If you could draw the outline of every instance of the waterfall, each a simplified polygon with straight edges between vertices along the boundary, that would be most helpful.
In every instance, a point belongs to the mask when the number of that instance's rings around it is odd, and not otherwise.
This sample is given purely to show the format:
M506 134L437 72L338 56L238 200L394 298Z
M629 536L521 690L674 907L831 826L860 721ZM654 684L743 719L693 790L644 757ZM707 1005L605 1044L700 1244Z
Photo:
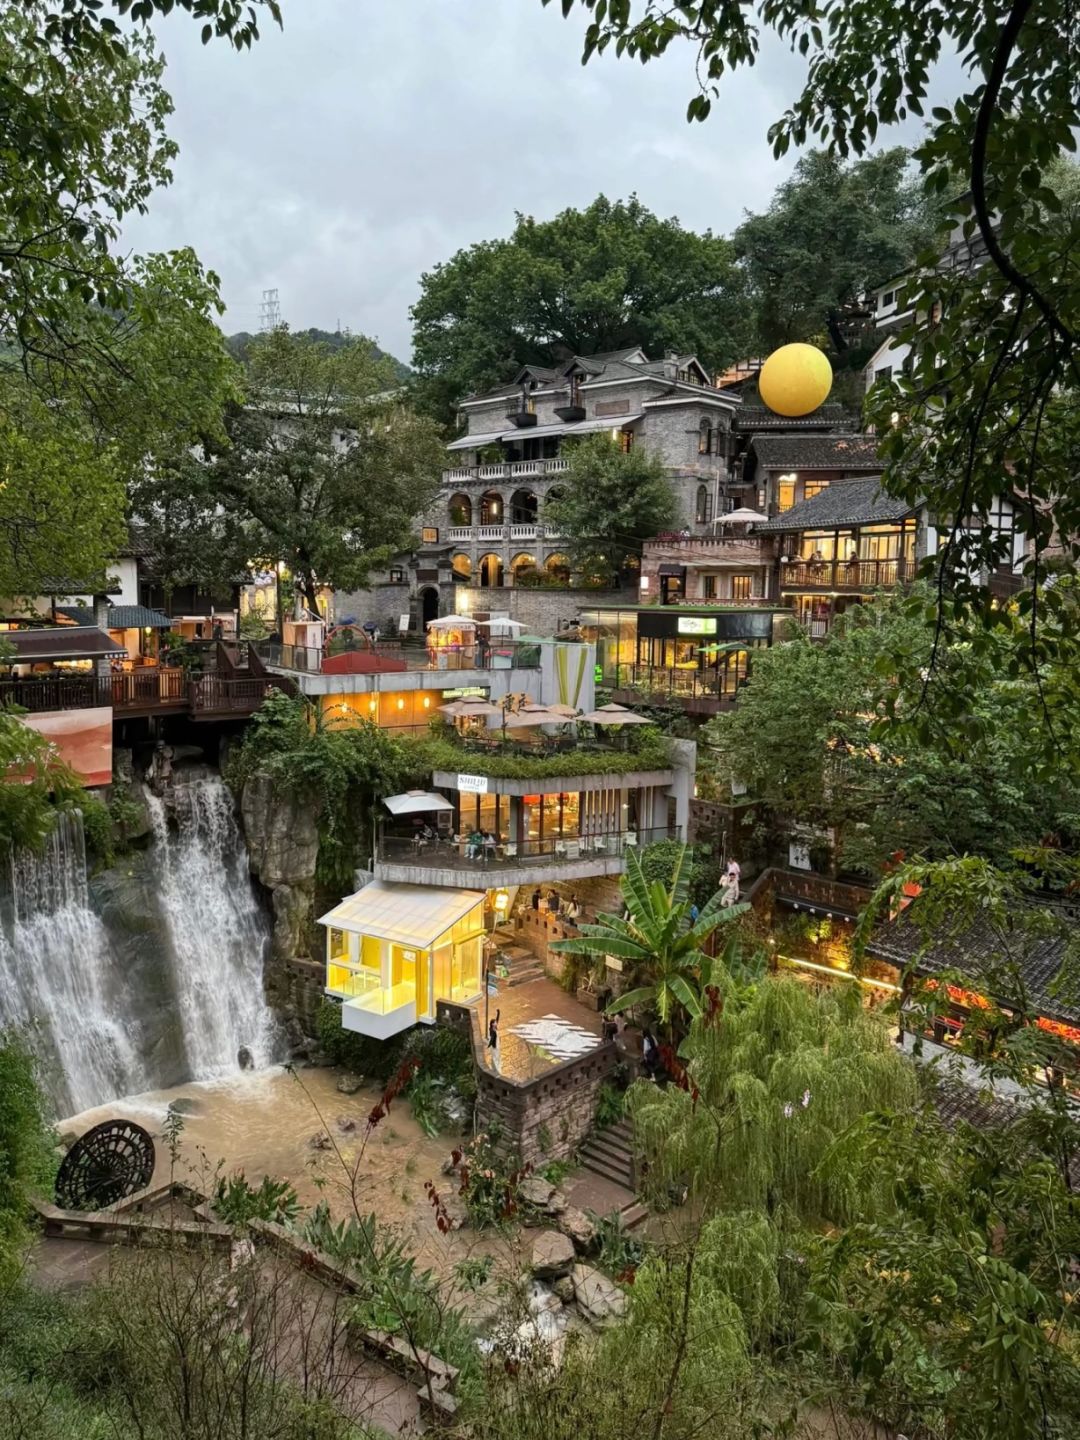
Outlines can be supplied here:
M172 950L173 986L189 1076L200 1080L237 1072L239 1049L247 1047L256 1066L270 1062L274 1031L273 1016L264 996L263 967L269 928L256 899L248 873L246 853L229 792L219 777L209 771L174 772L173 808L177 829L170 829L164 803L157 796L149 795L160 901Z
M41 852L20 851L10 855L4 884L5 922L0 929L0 1027L15 1026L25 1029L41 1058L58 1113L71 1114L111 1098L146 1088L147 1078L126 1018L125 976L114 955L107 930L89 903L82 817L77 813L61 813Z

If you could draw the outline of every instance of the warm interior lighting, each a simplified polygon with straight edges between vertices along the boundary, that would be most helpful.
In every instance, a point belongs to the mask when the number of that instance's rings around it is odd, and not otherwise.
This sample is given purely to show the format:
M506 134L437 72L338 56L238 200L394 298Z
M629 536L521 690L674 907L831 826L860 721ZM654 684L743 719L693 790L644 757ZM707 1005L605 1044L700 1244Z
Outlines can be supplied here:
M422 702L423 708L428 709L430 706L430 697L424 695Z
M865 987L884 990L895 993L901 993L901 987L893 983L854 975L849 971L845 971L793 956L778 954L777 958L788 964L837 978L857 982ZM776 943L770 939L770 944Z
M509 894L505 889L501 889L494 892L492 903L493 908L496 912L503 913L507 911L509 907Z
M399 711L404 709L405 705L404 697L399 697L397 700L397 708Z
M369 702L369 712L374 713L377 708L377 700L373 697Z

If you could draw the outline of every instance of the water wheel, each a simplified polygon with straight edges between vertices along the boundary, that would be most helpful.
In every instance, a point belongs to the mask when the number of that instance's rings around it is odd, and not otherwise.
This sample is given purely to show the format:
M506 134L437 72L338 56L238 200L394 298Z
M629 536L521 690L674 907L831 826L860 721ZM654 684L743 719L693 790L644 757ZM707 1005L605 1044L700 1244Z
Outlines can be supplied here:
M55 1189L56 1203L62 1208L83 1211L99 1210L148 1186L154 1172L155 1152L152 1136L138 1124L125 1120L112 1120L95 1126L75 1141L63 1159L57 1177Z

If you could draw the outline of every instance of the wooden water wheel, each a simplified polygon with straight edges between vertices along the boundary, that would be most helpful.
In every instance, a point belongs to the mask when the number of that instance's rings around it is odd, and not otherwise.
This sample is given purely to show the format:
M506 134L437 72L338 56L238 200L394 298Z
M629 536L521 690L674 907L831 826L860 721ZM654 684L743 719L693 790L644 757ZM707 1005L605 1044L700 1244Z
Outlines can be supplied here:
M63 1159L57 1177L55 1189L56 1203L62 1208L83 1211L96 1211L149 1186L154 1171L155 1151L152 1136L139 1125L127 1120L113 1120L97 1125L76 1140Z

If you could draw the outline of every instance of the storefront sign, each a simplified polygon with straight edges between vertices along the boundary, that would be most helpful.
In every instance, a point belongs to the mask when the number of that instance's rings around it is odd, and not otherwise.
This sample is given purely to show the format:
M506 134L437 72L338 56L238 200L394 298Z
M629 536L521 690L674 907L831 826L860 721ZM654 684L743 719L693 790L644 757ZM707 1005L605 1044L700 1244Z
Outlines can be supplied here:
M621 958L610 955L605 956L606 969L619 973L623 973L623 962Z
M488 794L488 777L475 775L464 774L458 773L456 789L461 793L474 794Z
M679 616L677 628L679 634L690 635L715 635L717 631L717 617L685 616Z

